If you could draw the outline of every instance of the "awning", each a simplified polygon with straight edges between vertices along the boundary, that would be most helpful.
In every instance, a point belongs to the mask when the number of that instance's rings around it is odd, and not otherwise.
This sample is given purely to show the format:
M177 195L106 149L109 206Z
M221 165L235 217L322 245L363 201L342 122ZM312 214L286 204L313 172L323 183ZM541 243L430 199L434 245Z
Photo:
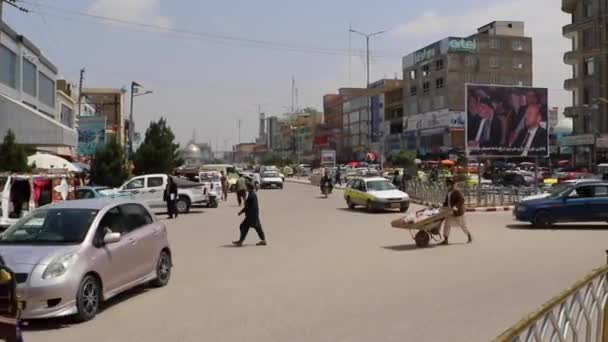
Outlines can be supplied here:
M78 138L77 131L56 121L36 110L3 94L0 94L0 139L3 139L9 129L14 132L18 143L23 144L37 146L48 146L57 147L61 146L72 147L77 147Z

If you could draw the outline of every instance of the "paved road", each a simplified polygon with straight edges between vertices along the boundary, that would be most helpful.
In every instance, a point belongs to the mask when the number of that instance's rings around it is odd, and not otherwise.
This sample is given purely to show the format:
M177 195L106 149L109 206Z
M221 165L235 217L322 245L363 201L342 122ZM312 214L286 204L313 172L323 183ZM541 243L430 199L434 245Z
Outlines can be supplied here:
M465 237L459 230L453 230L452 246L416 249L407 232L389 228L389 221L400 214L371 214L347 211L339 190L328 200L317 198L317 189L306 185L288 184L285 190L260 191L262 218L270 245L266 247L252 246L258 240L252 230L245 248L234 248L227 246L237 235L238 216L235 197L218 209L204 209L168 222L176 267L171 284L163 289L139 289L115 299L93 322L71 326L64 320L34 323L26 334L27 342L199 341L330 342L345 341L488 341L514 322L603 261L608 231L601 226L577 227L581 229L533 230L514 224L509 213L484 213L467 215L476 241L471 245L464 245Z

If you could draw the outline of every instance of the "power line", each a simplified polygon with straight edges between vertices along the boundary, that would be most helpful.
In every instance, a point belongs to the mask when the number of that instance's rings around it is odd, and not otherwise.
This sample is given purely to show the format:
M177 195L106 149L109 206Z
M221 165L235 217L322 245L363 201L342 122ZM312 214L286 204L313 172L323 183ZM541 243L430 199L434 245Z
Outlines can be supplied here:
M17 9L22 12L26 13L30 13L32 11L28 9L17 5L17 2L21 2L21 0L0 0L1 3L5 3Z
M155 32L177 36L183 38L199 38L206 41L210 41L228 43L239 46L250 47L260 47L284 51L333 55L348 56L350 52L346 49L319 47L290 44L286 43L240 37L175 28L152 24L143 23L134 21L111 17L92 14L58 7L28 0L20 0L21 2L31 4L41 8L45 8L54 13L44 12L40 10L33 12L71 20L76 16L93 19L97 22L109 22L128 26L132 28L139 28ZM391 55L384 52L377 52L373 54L375 58L389 57ZM64 16L59 16L56 12L60 12ZM400 53L393 56L401 57ZM66 14L73 17L66 16Z

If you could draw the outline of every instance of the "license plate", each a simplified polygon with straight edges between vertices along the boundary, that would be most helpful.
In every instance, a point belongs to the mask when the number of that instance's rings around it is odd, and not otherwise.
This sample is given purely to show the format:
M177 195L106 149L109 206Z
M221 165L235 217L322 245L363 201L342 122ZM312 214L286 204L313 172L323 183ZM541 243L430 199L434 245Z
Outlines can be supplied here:
M400 203L391 203L391 208L396 209L396 208L400 208Z

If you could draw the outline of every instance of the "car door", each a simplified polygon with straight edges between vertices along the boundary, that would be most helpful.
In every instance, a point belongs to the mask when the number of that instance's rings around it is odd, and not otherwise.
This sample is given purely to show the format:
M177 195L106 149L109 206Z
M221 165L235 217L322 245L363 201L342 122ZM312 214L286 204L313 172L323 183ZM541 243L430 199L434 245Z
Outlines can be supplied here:
M162 176L146 176L145 199L145 203L152 207L162 207L164 204L164 200L163 196L165 188L165 178Z
M566 204L563 210L554 211L554 215L558 221L583 222L593 220L592 208L591 204L593 199L593 195L594 191L593 186L579 186L572 191L565 200Z
M594 221L599 221L603 222L608 221L608 186L604 185L597 185L593 186L594 192L591 201L591 207Z
M157 246L156 242L160 231L148 211L142 205L134 203L120 205L120 209L125 218L125 223L127 232L126 236L131 245L128 247L133 249L134 261L134 274L136 280L147 275L155 269L156 261L158 257L160 250Z
M128 194L134 199L145 202L145 195L144 191L145 185L145 176L139 176L141 177L136 177L131 180L123 186L122 191Z
M352 181L349 192L351 202L355 204L360 204L360 198L359 200L360 194L360 189L359 191L361 181L358 179L356 179Z
M92 258L95 269L101 276L104 286L104 293L113 292L119 290L136 279L136 262L137 258L136 251L129 240L127 228L124 217L121 212L120 208L117 206L108 210L103 216L99 222L94 238L93 243L95 250ZM104 235L110 232L113 233L120 233L121 237L120 241L110 244L103 244Z

